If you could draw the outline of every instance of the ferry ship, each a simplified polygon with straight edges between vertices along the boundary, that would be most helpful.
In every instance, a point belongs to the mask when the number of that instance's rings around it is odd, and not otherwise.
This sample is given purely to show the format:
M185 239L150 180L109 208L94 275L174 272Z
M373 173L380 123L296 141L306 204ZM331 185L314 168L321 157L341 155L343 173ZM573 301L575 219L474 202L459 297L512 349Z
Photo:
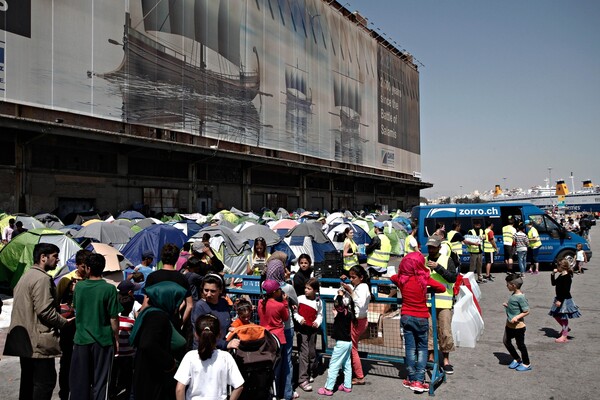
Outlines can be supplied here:
M579 212L583 213L588 212L600 212L600 186L594 185L591 180L584 180L581 189L573 192L569 192L564 180L558 180L555 187L549 186L549 179L545 179L547 185L534 187L526 191L520 189L503 192L500 185L496 185L494 191L484 199L490 202L529 202L543 209L568 213Z

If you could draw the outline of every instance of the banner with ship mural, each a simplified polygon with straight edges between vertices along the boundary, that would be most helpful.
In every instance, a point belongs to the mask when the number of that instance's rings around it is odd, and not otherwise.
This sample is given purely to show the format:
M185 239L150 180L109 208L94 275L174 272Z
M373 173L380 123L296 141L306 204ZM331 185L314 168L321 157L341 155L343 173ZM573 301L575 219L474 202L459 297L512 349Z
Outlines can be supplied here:
M8 9L0 9L4 42L4 100L167 129L250 145L295 152L320 158L413 174L420 171L420 150L418 73L416 69L380 45L365 27L350 20L323 0L131 0L127 2L63 0L59 2L32 0L19 2L23 7L12 9L13 1L0 0Z

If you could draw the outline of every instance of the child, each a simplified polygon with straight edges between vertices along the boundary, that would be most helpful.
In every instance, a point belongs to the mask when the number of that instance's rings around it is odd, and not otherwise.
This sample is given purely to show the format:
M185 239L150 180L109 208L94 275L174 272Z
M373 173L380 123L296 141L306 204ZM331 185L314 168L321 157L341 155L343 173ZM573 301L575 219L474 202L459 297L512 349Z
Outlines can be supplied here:
M299 269L295 274L293 278L293 284L295 291L298 296L304 294L304 289L306 283L310 278L314 269L311 267L312 261L311 257L307 254L301 254L298 258L297 262Z
M509 298L508 302L503 304L507 315L507 320L503 342L513 359L508 368L521 372L532 370L525 342L525 336L526 326L523 318L529 314L529 307L527 299L520 289L524 280L519 276L515 274L510 274L506 276L507 289L513 293ZM521 358L518 354L512 343L512 339L515 339L518 348L521 352Z
M260 325L264 327L277 337L283 349L287 342L284 330L284 323L290 318L288 305L287 294L283 293L279 283L271 279L267 279L262 284L262 288L265 292L264 298L259 301L258 310ZM275 365L275 381L277 384L277 392L278 398L284 398L284 393L286 389L286 380L284 366L288 361L284 354Z
M301 389L308 392L313 390L310 382L316 361L316 341L319 327L323 318L322 305L321 300L318 294L320 289L319 281L315 278L310 278L305 285L304 294L298 297L298 306L297 310L294 314L294 319L298 322L297 337L297 342L299 350L299 386Z
M568 325L571 318L577 318L581 316L578 307L573 301L570 291L573 273L570 268L568 261L563 259L558 264L557 269L554 269L551 275L551 283L555 288L556 295L552 306L549 315L553 316L562 328L560 337L555 340L556 343L564 343L568 342L568 333L570 329ZM559 273L558 277L554 277L556 273Z
M579 274L579 273L583 274L584 272L583 264L588 262L587 261L587 256L584 251L581 243L578 243L576 247L577 251L576 256L576 263L575 272Z
M234 310L236 311L237 317L231 324L229 328L229 332L227 335L226 340L231 340L234 336L235 329L241 326L246 325L253 324L252 320L251 322L253 308L252 303L248 300L244 298L240 298L235 301L234 306Z
M351 334L352 338L352 363L353 371L356 377L352 381L352 385L365 385L365 380L361 362L358 352L358 343L360 336L364 333L368 326L367 316L369 303L371 298L371 292L368 283L368 275L365 269L359 265L352 267L348 272L351 285L342 282L341 285L346 292L350 294L354 303L354 308L355 321L353 321ZM346 280L346 276L341 276L342 280Z
M135 352L129 341L130 333L135 321L134 319L129 317L135 301L133 293L135 289L135 285L127 279L119 283L118 288L119 293L118 298L123 309L119 317L119 330L118 339L119 343L118 350L113 361L113 366L109 386L109 398L118 398L129 399L132 385L133 360Z
M352 348L351 327L354 317L353 312L354 306L351 298L345 295L343 290L339 290L334 302L334 317L332 337L336 342L331 357L329 367L327 380L325 385L316 392L321 395L332 396L334 388L340 369L344 368L344 383L340 384L338 388L339 391L348 392L352 392L352 367L351 356Z
M430 270L425 265L424 256L419 252L413 252L406 255L402 260L398 269L398 274L391 277L391 281L398 286L401 292L403 301L401 309L401 315L400 324L404 331L405 359L408 376L403 382L403 386L420 393L429 390L429 386L425 381L425 370L428 354L428 344L429 312L426 301L427 287L430 286L436 294L447 291L444 285L430 277Z
M184 356L174 377L177 382L176 387L176 400L198 398L227 399L227 386L233 387L229 399L237 400L242 392L244 380L231 354L225 351L216 349L217 340L220 336L220 324L218 318L208 314L197 319L195 325L195 334L198 345L198 350L191 350Z

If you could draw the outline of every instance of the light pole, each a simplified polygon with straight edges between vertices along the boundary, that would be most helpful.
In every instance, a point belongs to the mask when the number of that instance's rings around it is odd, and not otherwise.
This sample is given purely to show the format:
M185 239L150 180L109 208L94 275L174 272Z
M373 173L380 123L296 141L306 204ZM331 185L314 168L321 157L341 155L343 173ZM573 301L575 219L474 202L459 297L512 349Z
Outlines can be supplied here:
M549 167L547 168L549 172L549 183L547 184L552 185L552 181L551 174L552 167Z

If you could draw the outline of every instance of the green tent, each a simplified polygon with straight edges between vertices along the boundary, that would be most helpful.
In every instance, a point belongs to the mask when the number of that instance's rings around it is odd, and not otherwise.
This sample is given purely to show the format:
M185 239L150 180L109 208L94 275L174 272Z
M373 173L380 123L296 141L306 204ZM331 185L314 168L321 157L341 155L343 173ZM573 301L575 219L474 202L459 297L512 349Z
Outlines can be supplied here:
M30 230L19 235L9 242L0 252L0 282L9 282L11 287L14 287L21 277L30 267L33 263L33 249L37 243L52 243L59 247L59 264L56 270L50 272L51 275L67 262L81 247L72 239L61 232L56 230L44 228Z

